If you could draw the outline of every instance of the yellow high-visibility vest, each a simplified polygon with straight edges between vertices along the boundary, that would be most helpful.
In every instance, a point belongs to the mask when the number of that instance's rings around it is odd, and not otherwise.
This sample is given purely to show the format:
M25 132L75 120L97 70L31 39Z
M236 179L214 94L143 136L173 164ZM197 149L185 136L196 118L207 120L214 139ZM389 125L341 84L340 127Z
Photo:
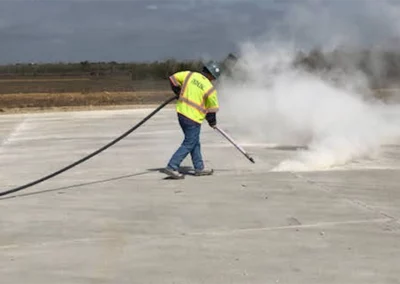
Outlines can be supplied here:
M176 111L181 114L194 121L201 124L205 118L207 113L216 112L219 110L219 105L217 96L217 92L209 79L202 74L197 72L185 71L180 71L169 77L169 78L173 85L181 87L181 92L178 100L176 104Z

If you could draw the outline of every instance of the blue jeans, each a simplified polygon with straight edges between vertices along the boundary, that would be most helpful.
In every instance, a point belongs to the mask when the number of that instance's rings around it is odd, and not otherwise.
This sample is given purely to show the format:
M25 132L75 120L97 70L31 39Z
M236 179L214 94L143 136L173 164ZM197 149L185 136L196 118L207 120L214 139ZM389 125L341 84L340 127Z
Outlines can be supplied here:
M196 170L204 170L203 158L202 160L200 141L200 135L201 125L189 119L182 115L178 114L179 123L184 134L184 139L181 145L171 158L168 164L168 167L174 170L178 170L181 163L186 157L190 152L191 156L193 165Z

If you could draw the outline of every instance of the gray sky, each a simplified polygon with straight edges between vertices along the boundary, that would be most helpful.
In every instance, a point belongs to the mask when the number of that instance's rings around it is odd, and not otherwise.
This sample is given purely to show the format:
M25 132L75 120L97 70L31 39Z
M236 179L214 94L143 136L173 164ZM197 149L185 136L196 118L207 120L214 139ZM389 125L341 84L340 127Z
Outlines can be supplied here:
M399 35L399 2L391 0L228 0L102 0L0 0L0 64L22 62L75 62L84 60L95 61L136 61L161 60L173 57L177 59L210 58L220 59L230 52L236 51L241 42L283 39L292 41L297 45L302 47L354 42L361 43L379 43L391 41Z

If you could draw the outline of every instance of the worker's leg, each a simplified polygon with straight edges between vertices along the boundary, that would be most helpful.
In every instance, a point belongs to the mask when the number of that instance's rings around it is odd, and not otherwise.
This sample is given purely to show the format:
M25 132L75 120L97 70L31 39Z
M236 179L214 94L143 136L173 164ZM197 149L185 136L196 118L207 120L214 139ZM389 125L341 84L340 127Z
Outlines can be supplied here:
M191 154L192 162L195 170L202 170L204 169L204 165L201 152L200 138L199 136L197 142L191 152Z
M197 142L192 151L191 152L192 161L194 166L195 171L195 175L198 176L211 175L213 174L213 170L211 169L205 169L201 151L200 134L197 138L196 136Z
M195 175L198 176L211 175L213 174L213 170L211 169L205 169L203 160L202 158L200 141L198 141L198 142L193 149L191 153L192 160L195 170Z
M178 170L181 163L186 157L190 153L191 153L196 146L199 140L201 125L190 121L186 118L179 117L180 124L185 136L183 141L181 145L171 158L168 164L168 168L174 170Z

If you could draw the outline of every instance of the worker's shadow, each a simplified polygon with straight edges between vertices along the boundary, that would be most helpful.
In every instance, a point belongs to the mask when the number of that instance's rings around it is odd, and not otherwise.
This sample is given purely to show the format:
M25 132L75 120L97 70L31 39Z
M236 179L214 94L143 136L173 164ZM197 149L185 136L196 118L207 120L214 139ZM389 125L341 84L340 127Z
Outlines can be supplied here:
M152 169L147 169L146 171L133 174L125 175L107 179L90 182L77 184L68 186L38 191L27 193L17 194L10 196L0 198L0 200L11 199L13 198L29 196L41 194L52 192L61 191L71 190L82 187L90 185L99 184L120 180L133 177L145 175L154 172L161 172L159 171L163 168L156 168ZM182 174L187 175L193 175L194 177L194 169L191 167L180 167L179 170ZM164 180L170 180L171 178L169 177L165 177Z
M10 199L18 197L30 196L52 192L61 191L72 190L81 187L89 185L100 184L128 178L144 175L148 174L152 172L151 170L146 170L148 171L133 174L125 175L107 179L90 182L77 184L69 186L62 187L45 190L28 193L18 194L1 198L0 199L1 200Z
M266 147L266 149L278 150L283 151L295 151L304 150L308 150L308 146L304 145L276 145L278 146L274 146Z
M178 171L185 176L188 175L194 176L195 175L195 171L193 167L187 166L183 166L179 167ZM148 169L148 171L153 172L161 172L162 169L165 169L163 168L151 168L153 169ZM165 180L176 180L173 178L168 176L163 178Z
M187 166L181 166L180 168L179 166L178 172L184 175L185 176L195 176L195 170L193 167ZM165 169L163 168L155 168L151 169L148 169L148 171L155 172L161 172L162 169ZM229 172L232 170L228 169L217 169L219 173L220 172ZM175 181L177 180L173 178L168 176L163 178L165 180L175 180Z

